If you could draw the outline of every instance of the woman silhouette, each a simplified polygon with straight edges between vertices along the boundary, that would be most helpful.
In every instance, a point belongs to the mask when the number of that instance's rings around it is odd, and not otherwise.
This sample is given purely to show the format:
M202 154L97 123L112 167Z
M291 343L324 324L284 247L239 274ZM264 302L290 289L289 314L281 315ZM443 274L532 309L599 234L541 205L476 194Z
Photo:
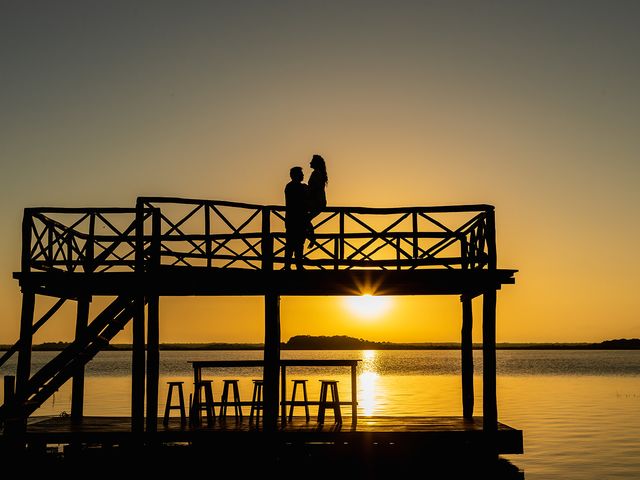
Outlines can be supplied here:
M307 191L308 199L308 223L307 236L309 239L309 244L308 248L310 248L316 243L314 230L312 220L326 207L327 203L325 189L328 182L328 178L325 161L321 155L314 154L309 165L313 170L309 178Z

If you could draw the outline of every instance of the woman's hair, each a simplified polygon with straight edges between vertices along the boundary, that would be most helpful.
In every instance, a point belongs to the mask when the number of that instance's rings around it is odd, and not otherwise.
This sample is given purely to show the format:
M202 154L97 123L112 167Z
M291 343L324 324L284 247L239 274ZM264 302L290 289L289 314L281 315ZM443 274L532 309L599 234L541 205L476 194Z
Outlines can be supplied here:
M323 178L324 183L328 185L328 178L325 161L323 157L317 154L313 154L311 162L311 166L321 174Z

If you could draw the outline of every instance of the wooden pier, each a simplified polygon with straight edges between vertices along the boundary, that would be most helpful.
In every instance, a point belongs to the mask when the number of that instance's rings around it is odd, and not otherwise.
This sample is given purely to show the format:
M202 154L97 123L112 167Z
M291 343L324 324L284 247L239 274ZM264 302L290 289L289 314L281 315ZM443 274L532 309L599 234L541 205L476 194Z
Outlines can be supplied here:
M294 417L292 421L279 423L275 433L269 440L282 445L296 443L320 443L329 445L350 444L356 449L368 445L393 445L397 448L440 452L453 451L460 453L462 447L469 453L491 447L484 432L482 418L447 417L360 417L354 424L347 415L342 423L335 423L329 418L326 422L306 421L304 417ZM133 442L130 417L85 417L77 423L70 418L52 417L33 418L29 423L25 438L29 444L107 444L115 445ZM252 435L255 442L265 432L262 421L251 421L246 414L242 419L231 417L217 420L210 426L205 422L197 427L181 423L180 418L172 417L166 426L159 420L156 430L149 440L165 443L192 443L229 444L235 442L250 443ZM522 432L499 422L496 438L498 454L517 454L522 452Z
M364 438L385 442L470 449L494 453L522 453L522 433L498 422L496 390L495 331L497 291L505 284L513 284L516 270L497 268L494 207L486 205L392 208L330 207L315 219L317 245L305 251L304 271L284 271L284 207L253 205L219 201L139 197L135 208L28 208L23 217L21 271L14 274L22 291L20 339L0 360L1 365L13 354L19 354L14 388L11 377L5 380L5 402L0 411L5 426L3 436L27 445L44 441L88 439L136 435L150 442L181 441L253 435L310 441L351 442ZM294 424L280 427L280 298L284 295L364 295L457 295L461 302L461 416L453 418L412 417L363 419L334 428ZM263 424L256 430L237 423L233 428L191 429L158 423L159 341L159 309L162 296L263 296L265 331ZM130 321L133 333L131 417L98 420L84 417L84 367ZM32 373L31 354L33 336L67 301L76 303L76 339L40 370ZM474 317L472 298L482 296L483 382L481 417L474 416L472 333ZM28 420L44 401L67 381L72 381L71 418L34 423ZM41 295L58 299L40 318L35 318L36 302ZM92 299L98 296L110 297L111 303L101 311L92 311Z

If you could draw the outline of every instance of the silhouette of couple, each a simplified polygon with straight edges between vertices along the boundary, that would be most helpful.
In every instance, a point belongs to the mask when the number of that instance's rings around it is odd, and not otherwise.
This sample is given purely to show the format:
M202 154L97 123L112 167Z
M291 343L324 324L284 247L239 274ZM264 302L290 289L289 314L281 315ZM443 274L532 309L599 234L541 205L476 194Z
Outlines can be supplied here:
M304 269L302 262L305 237L309 239L309 249L316 243L312 220L316 216L325 208L327 204L325 190L328 179L325 162L322 156L314 154L309 165L313 170L307 184L303 183L304 175L302 168L298 166L290 168L290 175L291 181L285 186L285 201L286 209L285 220L286 236L284 269L289 270L293 258L295 258L296 270Z

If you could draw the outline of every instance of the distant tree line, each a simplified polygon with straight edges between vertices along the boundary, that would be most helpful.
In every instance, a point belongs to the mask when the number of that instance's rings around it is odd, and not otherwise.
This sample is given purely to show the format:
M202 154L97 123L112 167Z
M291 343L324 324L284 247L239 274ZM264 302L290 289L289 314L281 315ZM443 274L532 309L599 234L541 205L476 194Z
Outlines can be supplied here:
M389 342L377 342L365 340L361 338L356 338L343 335L329 336L320 336L298 335L290 338L282 347L286 349L303 350L333 349L337 350L354 349L358 350L363 349L385 349L394 346Z
M460 348L459 343L407 343L377 342L343 335L327 336L295 335L286 342L281 343L281 348L285 350L451 350ZM496 348L513 350L530 349L561 350L640 350L640 338L632 339L616 339L595 343L498 343ZM160 345L160 350L184 350L188 351L197 350L263 350L265 346L261 343L164 343ZM69 346L70 342L47 342L33 346L33 351L59 351ZM132 349L131 344L109 344L103 349L114 351L127 351ZM0 345L0 351L9 349L11 345ZM474 344L473 349L482 349L482 344Z

